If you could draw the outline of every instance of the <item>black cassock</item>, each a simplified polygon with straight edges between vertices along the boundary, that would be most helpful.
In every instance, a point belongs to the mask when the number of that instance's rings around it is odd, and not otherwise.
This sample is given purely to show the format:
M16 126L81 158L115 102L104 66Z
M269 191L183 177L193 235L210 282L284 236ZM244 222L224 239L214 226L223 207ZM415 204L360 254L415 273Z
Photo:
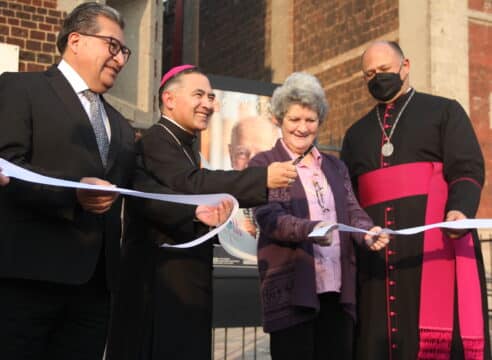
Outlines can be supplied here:
M487 306L483 262L477 235L474 230L458 241L452 241L439 230L408 236L395 236L384 251L376 252L358 251L358 313L357 360L404 360L449 358L454 359L490 359ZM344 140L341 156L348 166L356 192L362 205L377 225L384 227L399 229L443 221L448 210L459 210L471 219L476 215L484 178L483 157L471 124L464 110L456 101L411 91L389 105L379 104L348 130ZM391 142L394 148L392 155L383 156L381 150L392 130ZM380 113L380 125L376 113ZM397 120L406 102L406 107Z
M123 254L120 287L115 297L109 337L107 358L118 360L132 359L203 360L211 358L212 280L212 241L187 249L159 248L162 243L176 244L190 241L207 232L209 228L195 219L195 207L151 200L128 199L126 205L124 238L122 248ZM267 198L266 181L267 168L249 168L243 171L210 171L199 168L200 160L197 148L197 138L163 117L159 122L147 131L137 145L137 170L133 184L136 190L163 193L229 193L236 197L242 206L249 207L265 203Z

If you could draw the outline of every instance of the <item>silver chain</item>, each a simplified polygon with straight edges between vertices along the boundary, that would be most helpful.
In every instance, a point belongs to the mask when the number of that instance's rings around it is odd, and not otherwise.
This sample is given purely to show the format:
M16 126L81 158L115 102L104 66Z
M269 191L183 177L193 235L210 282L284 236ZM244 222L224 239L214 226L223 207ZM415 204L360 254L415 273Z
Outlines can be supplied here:
M164 125L158 122L158 123L156 124L160 126L170 134L176 142L181 148L185 155L191 163L192 165L197 166L197 165L188 152L184 147L181 142L173 132Z
M387 142L390 142L391 138L392 137L398 123L405 109L415 93L415 89L412 88L411 93L399 112L391 130L389 135L387 135L385 130L379 113L378 106L375 107L376 112L378 121L379 124L383 134Z

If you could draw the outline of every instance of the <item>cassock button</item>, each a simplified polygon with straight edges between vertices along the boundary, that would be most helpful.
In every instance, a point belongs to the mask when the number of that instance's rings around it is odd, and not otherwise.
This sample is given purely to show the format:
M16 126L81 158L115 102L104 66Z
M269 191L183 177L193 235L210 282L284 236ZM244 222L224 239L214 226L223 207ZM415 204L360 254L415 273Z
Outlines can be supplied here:
M393 286L397 283L393 280L390 280L389 283L390 286Z
M388 207L384 210L387 212L393 211L393 207Z
M390 302L391 301L395 301L396 299L396 297L392 295L390 296L389 297Z
M393 270L395 269L394 265L390 265L389 264L388 269L392 271Z
M392 349L397 349L397 344L393 344L391 345Z
M383 162L383 167L388 167L389 165L389 163L385 162Z
M392 311L390 313L391 318L392 317L396 316L396 312Z
M387 226L394 224L394 222L392 221L386 221L386 225L389 225Z
M396 251L392 250L388 250L388 255L392 255L396 254Z
M392 327L391 332L395 333L399 330L397 328L393 328Z
M385 124L384 127L386 129L390 128L393 126L390 124Z

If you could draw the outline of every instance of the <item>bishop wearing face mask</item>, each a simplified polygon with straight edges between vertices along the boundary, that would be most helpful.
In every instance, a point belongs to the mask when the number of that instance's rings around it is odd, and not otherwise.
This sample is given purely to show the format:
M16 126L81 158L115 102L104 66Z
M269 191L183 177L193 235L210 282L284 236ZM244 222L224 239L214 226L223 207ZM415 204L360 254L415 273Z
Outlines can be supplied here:
M482 154L469 118L459 103L454 100L418 92L410 84L410 63L397 43L380 41L371 44L362 56L362 70L369 92L378 103L361 119L349 128L344 139L341 157L346 162L360 203L375 223L396 229L474 217L478 208L484 177L484 163ZM456 231L436 229L412 236L396 236L382 252L358 251L358 331L356 341L357 359L372 360L459 359L490 359L489 337L483 261L476 231Z

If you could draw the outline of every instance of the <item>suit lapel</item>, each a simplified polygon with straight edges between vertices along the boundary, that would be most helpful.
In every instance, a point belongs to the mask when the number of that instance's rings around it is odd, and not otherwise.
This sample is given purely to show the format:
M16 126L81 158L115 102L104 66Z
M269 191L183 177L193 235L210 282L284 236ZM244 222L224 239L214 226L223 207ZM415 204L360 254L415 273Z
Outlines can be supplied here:
M82 139L83 145L90 150L95 162L102 167L102 162L100 157L96 139L92 126L88 117L77 95L67 80L54 64L45 72L48 82L60 100L68 114L67 121L71 121L75 124L74 128L76 133L72 134L72 136Z

